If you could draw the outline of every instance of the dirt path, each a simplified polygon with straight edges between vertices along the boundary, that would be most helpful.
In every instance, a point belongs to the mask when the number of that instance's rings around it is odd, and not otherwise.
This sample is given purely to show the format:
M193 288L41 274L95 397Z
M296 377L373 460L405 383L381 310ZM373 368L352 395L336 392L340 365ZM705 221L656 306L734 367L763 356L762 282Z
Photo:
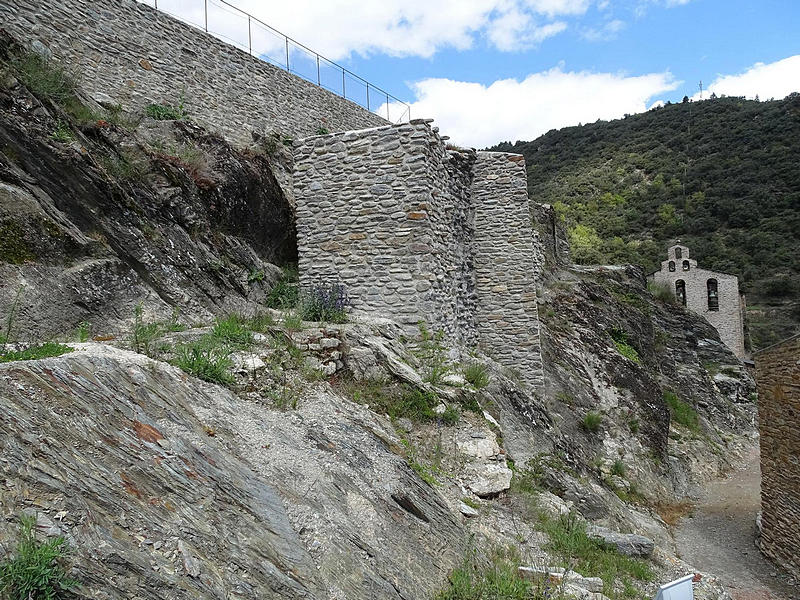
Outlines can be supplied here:
M701 570L715 574L729 590L734 600L800 600L800 582L790 586L791 580L764 558L754 544L756 531L755 518L760 506L760 472L758 448L756 444L746 456L744 464L725 478L710 483L707 487L707 497L696 506L692 517L684 517L676 527L674 534L680 555L686 561Z

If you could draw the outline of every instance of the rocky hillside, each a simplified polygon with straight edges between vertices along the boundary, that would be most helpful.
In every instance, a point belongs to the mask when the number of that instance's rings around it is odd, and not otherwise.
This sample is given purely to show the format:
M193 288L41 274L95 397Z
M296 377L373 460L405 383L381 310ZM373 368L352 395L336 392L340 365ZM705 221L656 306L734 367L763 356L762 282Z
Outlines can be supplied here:
M5 323L12 307L16 308L13 334L20 339L63 334L62 323L90 322L96 330L109 334L133 319L135 306L141 302L146 312L166 318L178 307L189 319L208 319L215 312L253 307L262 302L283 265L296 259L296 244L291 207L272 171L263 144L254 151L240 151L186 119L176 119L179 108L154 105L148 114L129 115L112 105L101 106L81 93L69 72L32 54L22 54L8 37L0 37L0 270L0 318ZM270 156L279 156L280 144L272 144Z
M648 293L640 271L624 268L551 270L542 282L540 309L547 385L540 393L527 387L517 371L501 367L477 348L449 348L435 331L412 336L386 318L347 322L347 314L309 310L280 266L296 257L291 201L280 190L282 140L268 139L248 150L235 149L192 123L180 108L156 105L145 115L128 115L85 98L73 83L61 94L65 74L31 60L6 42L0 92L0 273L0 315L4 326L0 349L0 582L13 588L20 522L35 523L33 537L53 543L62 536L69 555L43 567L63 571L75 582L63 596L88 599L167 598L464 599L485 597L596 600L651 597L658 584L694 570L677 558L669 527L707 479L724 470L753 433L753 382L705 321ZM711 575L701 577L695 597L728 599Z
M527 160L530 197L555 207L568 226L575 262L587 264L635 263L650 273L658 268L668 245L677 238L686 243L703 266L739 276L743 291L748 295L750 329L754 348L764 347L797 332L800 321L800 237L800 179L795 168L800 158L795 140L800 133L800 95L794 93L785 99L760 102L730 97L668 105L618 120L554 130L533 141L500 144L496 149L523 153Z

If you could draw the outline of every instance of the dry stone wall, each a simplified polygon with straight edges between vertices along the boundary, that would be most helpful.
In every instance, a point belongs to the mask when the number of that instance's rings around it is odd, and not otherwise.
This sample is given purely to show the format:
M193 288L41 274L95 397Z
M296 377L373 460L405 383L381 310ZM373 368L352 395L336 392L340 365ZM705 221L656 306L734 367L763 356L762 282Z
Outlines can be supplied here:
M800 335L756 353L756 374L759 396L759 420L762 480L761 485L761 506L762 510L760 547L764 553L800 578L800 488L800 373Z
M215 37L134 0L59 0L53 3L34 0L11 0L0 3L0 23L17 38L48 49L59 59L80 72L82 87L96 98L119 104L130 110L140 110L150 102L177 104L182 90L187 110L193 120L237 143L251 143L253 134L274 131L297 137L312 135L322 126L331 131L358 129L387 124L386 120L335 94L254 57Z
M387 316L414 330L420 320L445 332L451 341L463 347L479 346L503 364L516 368L526 381L537 387L542 381L535 285L538 268L526 186L524 159L516 155L447 148L445 141L427 121L418 120L408 124L315 137L304 140L295 149L294 191L297 205L298 244L301 285L306 292L321 284L341 283L346 287L356 312Z

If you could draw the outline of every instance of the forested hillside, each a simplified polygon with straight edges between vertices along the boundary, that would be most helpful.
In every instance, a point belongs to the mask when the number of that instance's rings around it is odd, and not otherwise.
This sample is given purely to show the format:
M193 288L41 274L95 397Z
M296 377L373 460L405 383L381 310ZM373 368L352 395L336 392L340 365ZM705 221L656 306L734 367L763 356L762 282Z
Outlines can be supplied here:
M797 331L800 317L800 94L794 94L782 100L761 102L730 97L672 104L611 122L601 122L551 131L532 142L502 143L493 149L523 153L527 159L530 195L537 202L553 204L568 228L575 263L640 263L649 271L656 270L668 244L676 238L687 244L702 266L738 275L749 304L748 319L754 348L763 347Z

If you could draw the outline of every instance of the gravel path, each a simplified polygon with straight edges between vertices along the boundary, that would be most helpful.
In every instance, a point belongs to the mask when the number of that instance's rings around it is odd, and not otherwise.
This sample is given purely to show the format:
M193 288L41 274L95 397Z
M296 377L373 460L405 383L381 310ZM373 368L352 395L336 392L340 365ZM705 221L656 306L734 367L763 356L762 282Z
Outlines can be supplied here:
M755 518L760 508L760 471L758 445L747 452L743 465L725 478L710 483L707 487L707 497L696 506L691 517L684 517L676 526L674 534L681 558L703 571L712 573L720 579L735 600L800 600L800 582L794 582L763 557L754 544L756 531Z

